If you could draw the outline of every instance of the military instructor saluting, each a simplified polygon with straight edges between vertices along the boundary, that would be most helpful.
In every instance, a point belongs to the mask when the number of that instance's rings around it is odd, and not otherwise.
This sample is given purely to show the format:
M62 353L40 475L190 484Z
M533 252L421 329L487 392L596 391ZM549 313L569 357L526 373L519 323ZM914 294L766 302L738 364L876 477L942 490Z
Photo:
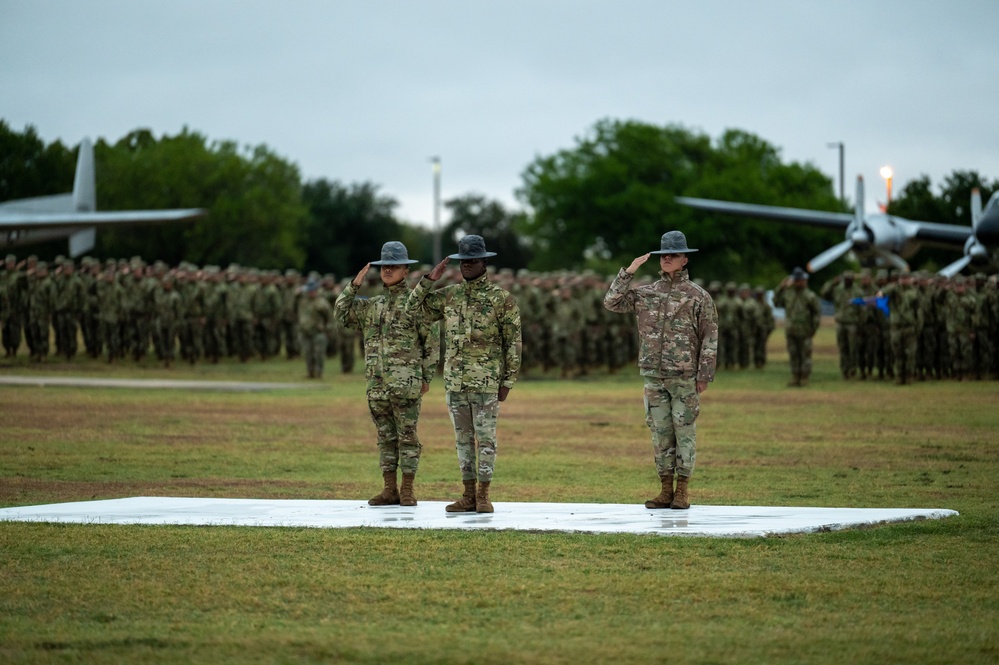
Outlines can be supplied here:
M429 321L444 320L445 348L444 380L447 404L455 432L457 454L464 488L463 497L446 507L447 512L493 513L493 508L489 495L496 454L496 428L500 402L505 401L517 378L521 363L522 332L519 308L511 294L489 280L486 260L497 254L486 251L484 239L477 235L466 235L459 240L458 251L441 262L417 284L410 296L408 306L412 312ZM432 283L442 276L450 259L459 260L463 282L435 290Z
M696 444L695 421L699 412L699 396L714 378L718 341L718 317L714 302L706 290L689 280L686 268L689 253L699 251L688 248L684 233L674 230L663 234L660 249L638 257L626 268L620 270L604 299L604 306L612 312L636 314L640 341L639 370L645 380L644 397L647 424L651 432L655 463L661 482L661 493L644 504L649 509L689 509L688 483L694 469ZM653 254L659 255L660 279L651 285L633 288L634 274Z

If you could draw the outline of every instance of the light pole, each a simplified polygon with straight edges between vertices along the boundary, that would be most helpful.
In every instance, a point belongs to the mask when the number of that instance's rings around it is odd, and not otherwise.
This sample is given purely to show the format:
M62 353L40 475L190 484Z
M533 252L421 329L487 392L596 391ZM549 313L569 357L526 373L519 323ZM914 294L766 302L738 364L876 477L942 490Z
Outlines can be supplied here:
M827 144L827 147L831 148L838 147L839 155L839 197L841 201L845 203L844 184L844 158L845 144L842 142L832 142Z
M890 166L886 165L880 168L880 174L886 181L887 192L886 209L891 204L893 171Z
M429 159L432 163L433 179L433 255L434 265L437 265L442 259L440 213L440 191L441 169L441 162L439 156L435 156Z

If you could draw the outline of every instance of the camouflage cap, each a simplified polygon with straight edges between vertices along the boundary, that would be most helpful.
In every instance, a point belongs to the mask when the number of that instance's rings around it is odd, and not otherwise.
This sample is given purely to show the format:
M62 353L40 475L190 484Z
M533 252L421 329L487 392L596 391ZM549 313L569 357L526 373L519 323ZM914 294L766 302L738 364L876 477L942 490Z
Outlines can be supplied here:
M461 260L487 258L496 256L496 253L486 251L485 241L480 235L466 235L459 240L458 245L458 253L451 255L447 258Z
M797 266L792 270L791 277L794 281L803 280L807 281L809 278L809 274L803 269L799 266Z
M409 259L407 249L403 243L398 241L390 241L383 244L381 251L381 259L376 261L370 261L371 265L379 266L388 265L406 265L418 263L418 261Z
M5 259L5 261L10 262L16 262L16 256L13 254L8 254Z
M688 248L685 236L680 230L673 230L663 234L661 238L661 247L659 251L652 251L651 254L666 254L689 253L698 251L700 250Z

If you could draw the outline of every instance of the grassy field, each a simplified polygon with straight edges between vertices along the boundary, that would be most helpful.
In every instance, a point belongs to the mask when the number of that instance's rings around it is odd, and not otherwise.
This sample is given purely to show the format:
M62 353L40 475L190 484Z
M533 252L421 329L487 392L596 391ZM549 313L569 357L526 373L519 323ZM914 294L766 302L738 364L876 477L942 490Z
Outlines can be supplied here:
M951 508L961 516L852 531L760 539L723 539L541 533L109 526L0 523L0 663L400 662L405 663L999 663L999 383L923 383L901 387L882 382L839 381L831 328L822 328L811 387L789 389L782 335L772 337L770 366L762 371L722 372L702 399L697 468L690 490L693 504ZM373 432L363 393L363 378L334 372L312 388L245 394L164 390L0 387L0 506L140 496L363 499L381 488ZM493 501L553 501L638 503L658 492L636 369L566 382L530 376L518 384L502 408ZM275 361L175 368L79 361L33 366L22 360L0 366L0 376L40 374L302 382L300 362ZM461 492L451 430L438 383L425 400L420 430L425 449L416 488L420 500L452 500Z

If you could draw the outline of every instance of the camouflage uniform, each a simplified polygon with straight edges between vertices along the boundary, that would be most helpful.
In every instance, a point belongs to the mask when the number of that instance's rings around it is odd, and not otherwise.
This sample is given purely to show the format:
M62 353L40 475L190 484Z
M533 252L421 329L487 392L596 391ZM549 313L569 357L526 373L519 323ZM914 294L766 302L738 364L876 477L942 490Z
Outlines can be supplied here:
M369 299L356 298L358 288L349 283L337 299L334 310L336 318L343 326L361 331L365 356L366 390L370 414L377 431L382 473L395 473L398 468L405 474L416 474L422 449L417 430L424 385L429 386L436 372L440 346L438 325L421 323L406 308L409 292L408 284L404 281L384 288L384 293Z
M163 280L161 287L154 292L155 313L153 331L155 339L155 347L161 359L168 368L175 358L176 353L178 332L184 320L184 313L182 297L174 288L174 277L166 276Z
M639 361L640 374L645 378L645 404L646 422L651 432L655 464L660 477L691 477L695 466L696 450L696 419L699 413L699 396L696 383L713 381L716 367L719 329L718 315L713 300L706 290L690 281L684 268L671 276L660 271L660 279L651 285L633 288L634 275L621 268L604 298L604 306L612 312L636 314L640 344Z
M326 350L331 332L335 324L334 311L325 295L314 285L306 285L307 295L300 300L297 310L298 320L297 328L300 336L299 348L306 364L308 378L322 378L326 356Z
M492 482L496 451L496 430L499 407L498 391L501 387L512 388L517 378L521 363L521 320L518 306L510 293L490 282L487 273L479 278L433 290L433 281L423 278L411 293L408 304L409 309L430 321L444 320L445 361L444 376L446 400L454 427L459 464L463 481Z
M113 362L117 359L123 357L123 352L120 322L123 314L124 304L124 288L118 280L112 268L98 277L96 291L101 331L101 338L106 346L108 362Z
M718 360L719 366L728 369L734 367L738 361L741 327L742 329L742 313L736 291L737 287L734 282L730 282L725 285L725 292L718 300L717 305L719 332Z
M27 301L27 278L24 272L18 269L15 255L8 255L5 260L5 271L0 277L0 325L2 325L2 339L6 357L14 357L21 344L24 321L24 312Z
M86 288L82 279L76 274L72 261L68 260L63 263L63 274L60 279L55 298L53 322L57 341L57 349L69 359L76 355L78 344L77 338L81 308L86 304Z
M27 332L31 341L30 345L33 359L39 361L49 354L50 325L56 298L56 291L54 283L48 273L47 264L43 262L38 262L35 268L34 274L29 274L27 299L28 303Z
M812 341L819 327L821 319L821 311L819 299L807 286L787 288L787 282L782 282L774 292L774 305L785 308L785 333L792 377L791 385L798 386L806 385L812 369Z
M856 375L859 364L858 327L861 313L858 307L853 304L853 300L864 295L860 285L855 282L853 272L847 271L828 282L820 290L820 297L833 302L835 309L836 337L838 350L840 371L843 378L847 379Z
M919 312L921 295L917 287L911 283L911 275L904 275L899 283L886 286L882 291L889 300L889 322L891 334L891 344L895 368L895 380L897 384L902 385L909 383L915 378Z
M955 380L970 380L975 374L974 345L974 335L977 324L977 315L976 300L973 294L969 293L966 278L959 275L953 278L953 290L949 292L946 302L946 312L947 330L950 343L951 375Z

